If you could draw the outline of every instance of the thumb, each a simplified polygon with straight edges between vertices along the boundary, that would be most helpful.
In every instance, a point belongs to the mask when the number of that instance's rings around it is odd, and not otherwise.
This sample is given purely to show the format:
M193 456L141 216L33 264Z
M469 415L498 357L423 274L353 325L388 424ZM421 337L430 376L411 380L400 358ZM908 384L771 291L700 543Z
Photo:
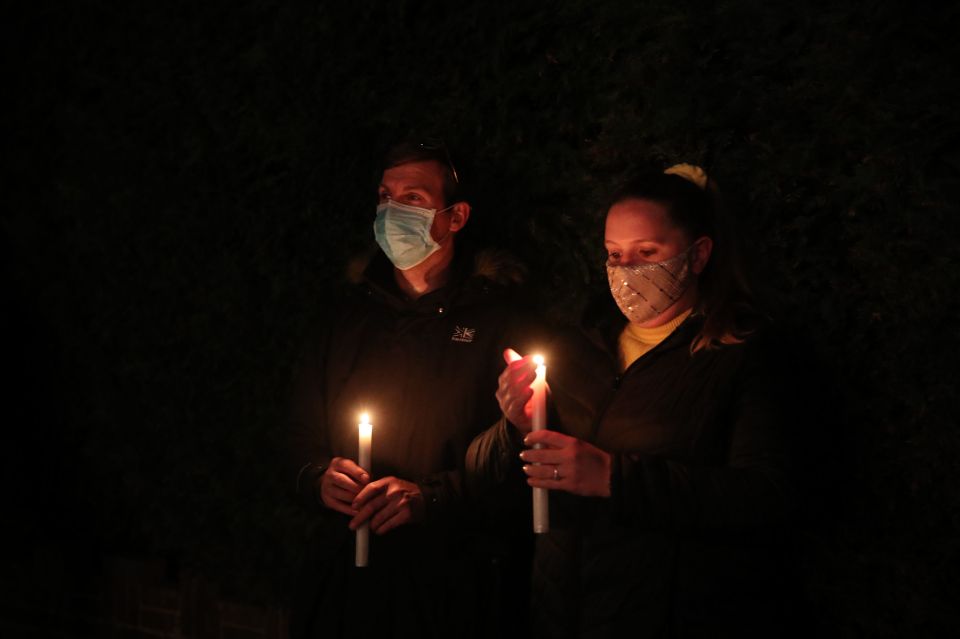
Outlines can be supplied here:
M504 349L503 355L505 363L509 364L522 358L516 351L511 348Z

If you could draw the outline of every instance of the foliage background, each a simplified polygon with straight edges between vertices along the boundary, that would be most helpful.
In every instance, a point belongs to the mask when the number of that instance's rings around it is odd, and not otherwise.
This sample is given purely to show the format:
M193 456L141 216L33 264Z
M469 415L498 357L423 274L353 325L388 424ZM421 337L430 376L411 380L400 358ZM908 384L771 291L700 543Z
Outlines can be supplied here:
M16 541L55 540L78 555L125 552L164 556L219 579L225 587L254 600L283 599L308 525L288 500L276 456L289 368L300 340L340 282L344 262L370 243L369 223L379 150L409 130L442 132L473 184L475 240L498 244L526 258L542 305L558 322L575 318L589 291L604 287L598 252L603 197L614 180L639 161L700 163L734 196L757 263L780 303L781 315L803 331L827 383L841 400L826 436L814 442L826 459L843 450L842 506L808 531L805 550L811 613L823 627L844 636L891 636L959 625L955 606L960 570L960 438L957 429L958 146L957 9L881 0L870 2L511 2L274 3L261 0L141 3L82 0L23 4L6 19L8 131L3 237L8 429L14 436L3 460ZM814 454L806 470L816 477L823 461Z

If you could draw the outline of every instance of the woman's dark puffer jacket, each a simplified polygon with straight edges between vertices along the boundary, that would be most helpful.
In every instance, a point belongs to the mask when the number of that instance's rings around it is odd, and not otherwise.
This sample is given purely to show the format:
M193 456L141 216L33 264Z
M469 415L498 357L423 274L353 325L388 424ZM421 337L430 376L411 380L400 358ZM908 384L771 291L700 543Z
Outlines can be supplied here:
M796 583L783 564L791 493L788 458L791 416L797 401L787 400L793 385L779 372L781 350L769 329L758 331L741 343L691 353L691 343L700 328L700 319L692 316L662 343L633 363L622 375L618 372L614 343L623 323L564 336L550 349L551 427L592 443L614 455L610 498L582 498L560 492L551 492L551 533L538 536L532 578L532 607L535 635L554 637L601 637L786 636L791 625L783 585ZM489 495L491 510L531 495L516 468L520 443L514 428L502 421L476 440L468 454L469 479Z

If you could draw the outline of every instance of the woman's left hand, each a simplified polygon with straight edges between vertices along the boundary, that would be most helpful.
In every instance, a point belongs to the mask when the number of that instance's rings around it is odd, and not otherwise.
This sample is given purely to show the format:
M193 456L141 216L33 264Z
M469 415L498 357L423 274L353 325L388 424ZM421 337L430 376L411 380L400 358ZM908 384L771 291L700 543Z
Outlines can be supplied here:
M532 432L525 437L524 442L529 446L542 445L541 449L529 449L522 452L519 457L526 463L523 468L528 477L527 483L533 487L560 490L583 496L610 497L610 477L612 458L610 454L584 441L555 431L540 430Z

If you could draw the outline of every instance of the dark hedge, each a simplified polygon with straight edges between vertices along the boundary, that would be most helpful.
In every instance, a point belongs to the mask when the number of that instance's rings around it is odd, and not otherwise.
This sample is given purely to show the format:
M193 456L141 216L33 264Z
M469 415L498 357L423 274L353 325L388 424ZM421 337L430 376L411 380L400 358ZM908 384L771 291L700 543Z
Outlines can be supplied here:
M960 436L957 432L957 187L960 174L956 10L902 2L512 2L271 3L267 1L126 3L85 0L62 5L26 3L7 22L8 181L3 219L9 414L15 440L4 465L18 516L10 526L24 543L45 537L75 548L165 555L253 599L283 599L308 526L286 495L290 478L280 476L277 455L289 369L300 341L340 285L344 262L368 246L378 155L389 142L410 132L444 135L474 195L473 240L514 251L531 265L531 286L552 319L569 322L604 284L599 240L604 198L613 182L640 163L695 162L705 167L731 197L780 319L799 329L826 391L807 400L829 412L804 466L812 479L838 460L843 470L831 490L843 498L805 531L804 551L811 617L843 636L919 634L956 624L960 544Z

